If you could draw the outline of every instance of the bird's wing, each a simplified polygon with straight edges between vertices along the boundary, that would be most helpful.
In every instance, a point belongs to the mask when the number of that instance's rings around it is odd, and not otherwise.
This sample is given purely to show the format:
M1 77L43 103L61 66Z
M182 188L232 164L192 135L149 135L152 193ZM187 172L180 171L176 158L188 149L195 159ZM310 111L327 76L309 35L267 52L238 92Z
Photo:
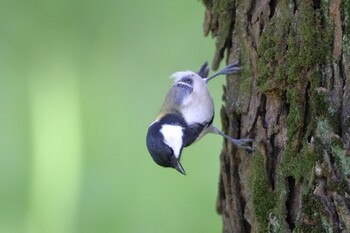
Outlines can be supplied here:
M157 118L159 118L168 113L174 113L178 114L180 113L184 103L185 99L189 97L193 91L192 87L183 83L174 83L174 84L168 92L166 96L163 104Z
M176 83L175 83L169 91L166 97L166 102L169 103L170 103L178 107L181 107L184 101L188 96L192 94L193 90L192 86L185 84L187 83L178 82Z

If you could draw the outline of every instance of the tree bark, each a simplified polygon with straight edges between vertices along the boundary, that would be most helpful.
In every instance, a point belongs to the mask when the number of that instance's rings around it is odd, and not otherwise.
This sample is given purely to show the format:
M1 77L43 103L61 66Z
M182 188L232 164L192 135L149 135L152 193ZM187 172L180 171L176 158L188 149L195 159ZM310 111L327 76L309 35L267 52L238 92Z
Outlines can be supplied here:
M236 138L252 137L254 150L252 154L236 149L232 144L225 142L220 158L221 164L217 209L223 220L223 232L350 232L350 29L350 2L346 0L332 0L328 1L312 0L202 0L206 8L205 15L204 34L216 37L216 50L212 64L213 69L217 69L225 54L227 63L239 60L242 68L241 74L228 77L223 97L225 102L221 114L224 132Z

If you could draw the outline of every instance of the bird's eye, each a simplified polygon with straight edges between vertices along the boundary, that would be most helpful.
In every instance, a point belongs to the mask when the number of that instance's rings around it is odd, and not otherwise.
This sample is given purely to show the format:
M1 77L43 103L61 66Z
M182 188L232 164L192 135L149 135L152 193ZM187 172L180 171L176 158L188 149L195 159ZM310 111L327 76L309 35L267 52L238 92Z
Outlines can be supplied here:
M174 155L174 151L170 146L169 148L171 153L169 154Z
M183 78L182 77L181 82L182 82L192 85L193 84L193 80L191 78L187 77Z

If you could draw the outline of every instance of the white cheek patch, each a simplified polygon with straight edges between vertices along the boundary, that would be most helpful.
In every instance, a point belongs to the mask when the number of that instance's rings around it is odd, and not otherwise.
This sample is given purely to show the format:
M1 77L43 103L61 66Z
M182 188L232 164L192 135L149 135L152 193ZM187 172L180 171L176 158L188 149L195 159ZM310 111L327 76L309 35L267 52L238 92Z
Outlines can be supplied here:
M182 136L183 138L183 129L181 126L175 125L168 125L166 124L161 127L160 131L162 134L164 138L164 142L170 147L173 149L175 157L178 158L179 158L181 149L183 145Z

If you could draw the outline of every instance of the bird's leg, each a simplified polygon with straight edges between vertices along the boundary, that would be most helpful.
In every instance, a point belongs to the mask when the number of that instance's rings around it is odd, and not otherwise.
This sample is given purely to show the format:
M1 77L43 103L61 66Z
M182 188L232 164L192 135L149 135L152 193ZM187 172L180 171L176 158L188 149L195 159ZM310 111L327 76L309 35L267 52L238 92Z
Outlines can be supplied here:
M241 70L239 66L239 63L238 62L230 64L218 72L208 78L206 78L204 79L207 84L211 79L212 79L217 76L222 75L227 75L235 73Z
M231 142L236 146L241 149L243 149L247 151L247 152L251 152L253 151L251 146L249 144L254 140L247 138L239 139L235 139L227 135L222 132L217 128L215 126L211 125L208 130L210 131L208 132L214 133L220 135Z

